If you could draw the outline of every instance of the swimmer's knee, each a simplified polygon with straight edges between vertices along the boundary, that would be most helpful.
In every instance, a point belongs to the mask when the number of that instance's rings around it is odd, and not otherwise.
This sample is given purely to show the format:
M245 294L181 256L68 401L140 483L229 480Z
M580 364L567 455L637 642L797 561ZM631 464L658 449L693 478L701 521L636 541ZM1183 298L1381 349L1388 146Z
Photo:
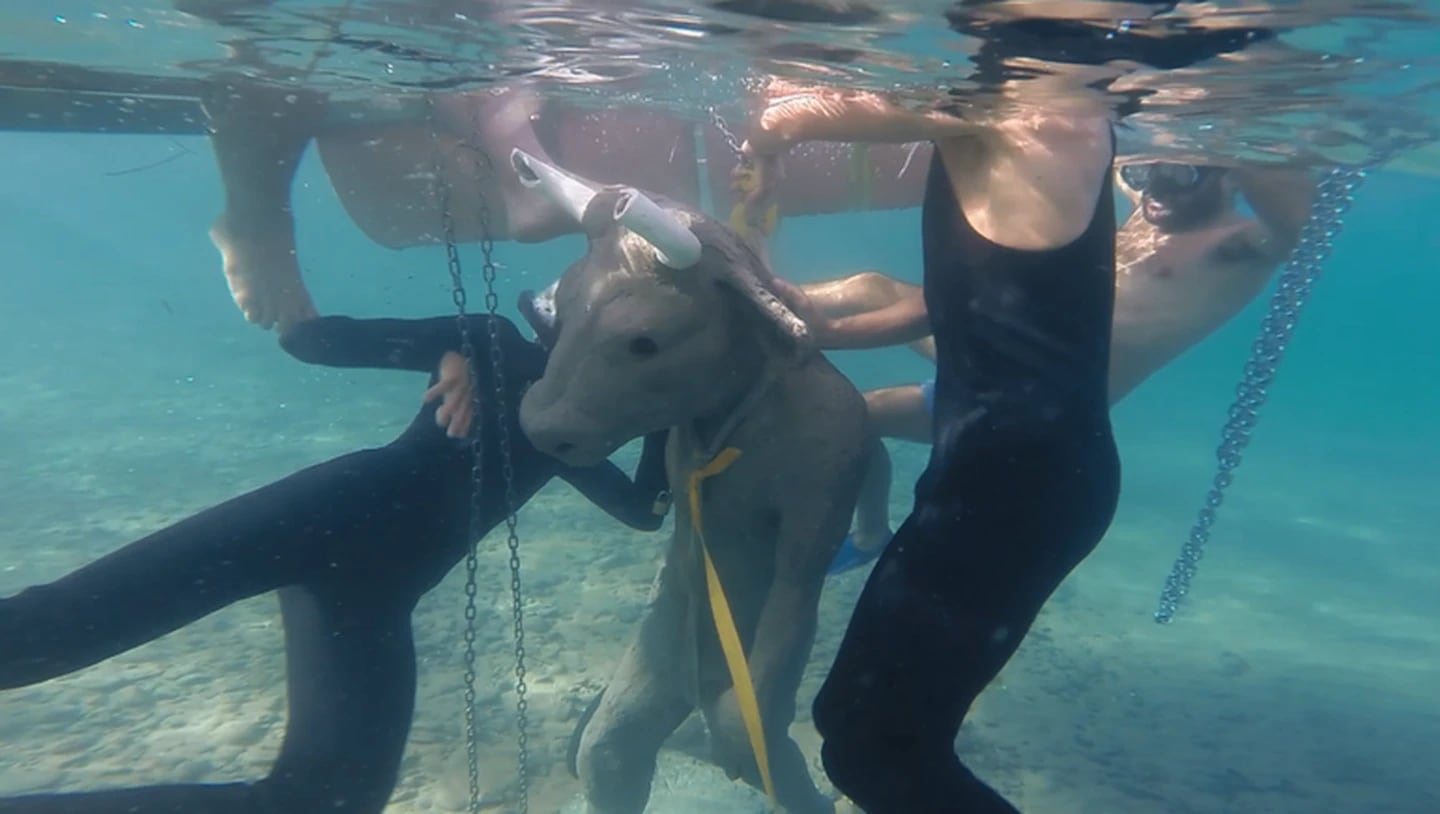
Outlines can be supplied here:
M927 444L931 439L931 412L924 387L917 385L905 385L868 391L863 394L871 424L879 436Z
M850 279L853 285L869 290L886 286L891 282L889 278L877 270L867 269L854 274Z
M908 288L913 287L874 269L860 272L852 276L850 283L862 292L864 302L876 309L888 307L900 301Z

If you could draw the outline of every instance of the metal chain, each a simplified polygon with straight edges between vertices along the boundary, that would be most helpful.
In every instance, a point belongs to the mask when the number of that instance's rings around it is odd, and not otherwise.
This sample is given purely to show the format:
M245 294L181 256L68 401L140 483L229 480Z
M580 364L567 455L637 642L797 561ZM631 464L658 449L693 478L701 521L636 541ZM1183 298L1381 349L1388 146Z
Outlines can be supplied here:
M499 301L494 286L497 270L493 257L494 244L488 200L477 190L483 277L486 287L485 302L494 391L493 395L504 490L511 585L517 703L518 786L517 803L520 814L528 813L528 710L523 615L523 597L519 553L518 523L511 440L508 429L503 357L496 318ZM475 705L478 571L478 556L484 464L483 405L477 386L472 389L472 412L475 424L469 437L472 461L465 590L463 650L464 722L467 753L468 789L468 812L477 814L481 811ZM437 120L434 114L433 97L429 98L432 139L436 149L435 181L442 222L443 236L462 350L471 382L478 385L475 352L467 314L468 296L463 281L450 198L450 186L443 178ZM471 145L485 173L493 175L493 164L484 151Z
M489 212L482 195L478 213L481 225L482 276L486 286L485 302L492 369L498 444L501 455L511 587L516 699L518 812L524 814L528 813L528 698L523 593L519 549L517 499L514 489L514 473L503 360L497 314L499 302L494 286L498 268L493 259L493 239L490 227ZM494 168L489 156L479 151L483 168L493 176ZM478 810L478 800L471 796L472 814Z
M712 106L708 110L712 123L720 133L733 153L738 158L743 158L742 143L729 127L716 108Z
M1216 451L1218 467L1210 489L1162 591L1154 618L1159 624L1171 623L1182 600L1188 595L1226 489L1231 484L1279 366L1313 286L1332 250L1332 241L1342 230L1342 219L1353 203L1353 197L1366 175L1365 169L1335 168L1319 182L1310 216L1302 229L1297 246L1280 275L1279 282L1247 362Z

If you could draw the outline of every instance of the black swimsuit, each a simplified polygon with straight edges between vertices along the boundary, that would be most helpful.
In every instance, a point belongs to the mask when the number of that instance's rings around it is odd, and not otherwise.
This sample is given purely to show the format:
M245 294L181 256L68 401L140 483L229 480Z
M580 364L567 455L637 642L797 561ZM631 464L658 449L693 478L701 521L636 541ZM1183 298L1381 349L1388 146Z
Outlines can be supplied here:
M415 686L415 660L410 615L420 596L435 586L468 551L472 456L468 443L448 438L436 426L431 405L390 445L343 455L221 504L120 549L56 581L0 600L0 689L24 686L75 671L164 635L232 603L278 588L286 638L289 719L281 751L269 776L256 782L157 786L87 793L38 795L0 800L0 812L124 812L138 814L293 814L381 812L393 790L412 717ZM518 427L517 412L522 389L542 374L547 355L503 319L497 327L504 358L516 508L558 474L623 523L651 531L661 526L655 503L666 487L662 434L648 437L634 484L612 463L585 469L570 468L533 448ZM324 318L299 325L282 339L288 351L307 361L330 365L435 371L443 352L460 348L455 318L413 321ZM483 397L492 391L485 317L471 317L485 418L478 528L483 535L507 516L494 413Z
M938 153L932 160L922 218L926 300L937 350L933 449L929 464L916 486L914 510L881 557L859 601L832 670L815 703L815 722L825 739L823 757L831 779L869 814L1012 813L1016 810L961 765L952 745L968 708L1014 653L1043 604L1071 569L1092 551L1110 522L1118 497L1119 465L1110 427L1106 392L1114 286L1115 213L1109 170L1086 232L1068 245L1044 252L1002 248L978 234L965 218Z
M1111 172L1107 170L1091 223L1073 243L1050 251L1020 251L998 246L977 233L965 218L937 150L928 178L922 218L926 301L937 353L932 457L916 488L914 509L881 556L862 594L830 674L814 704L815 722L824 739L822 756L831 780L869 814L1015 814L1016 809L962 766L952 745L970 705L1013 655L1050 593L1094 548L1110 524L1119 494L1119 464L1108 417L1107 388L1114 290L1115 220ZM1014 57L1088 66L1126 59L1162 69L1181 68L1276 37L1270 29L1207 30L1161 20L1165 35L1103 29L1080 21L1038 19L986 22L971 18L965 6L984 6L979 0L958 5L948 16L953 30L982 38L974 81L989 87L1017 78ZM1118 106L1121 116L1139 106L1136 94ZM1149 2L1167 9L1177 3Z

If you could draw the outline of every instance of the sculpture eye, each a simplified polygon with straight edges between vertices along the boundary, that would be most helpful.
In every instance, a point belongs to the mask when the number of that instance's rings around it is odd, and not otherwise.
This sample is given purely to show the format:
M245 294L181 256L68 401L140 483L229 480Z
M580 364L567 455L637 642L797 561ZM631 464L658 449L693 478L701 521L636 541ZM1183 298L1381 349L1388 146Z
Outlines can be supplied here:
M645 336L640 336L631 340L628 347L631 354L642 358L652 356L658 352L658 344L652 339Z

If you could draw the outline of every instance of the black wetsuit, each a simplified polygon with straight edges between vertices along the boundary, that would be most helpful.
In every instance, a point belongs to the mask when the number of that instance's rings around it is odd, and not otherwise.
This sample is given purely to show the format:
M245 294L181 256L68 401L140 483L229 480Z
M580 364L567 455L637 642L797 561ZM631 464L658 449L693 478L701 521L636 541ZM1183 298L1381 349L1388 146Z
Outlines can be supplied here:
M831 780L869 814L1012 813L1016 810L962 766L952 745L968 708L1014 653L1045 601L1067 574L1091 552L1108 526L1118 499L1119 465L1108 416L1107 381L1114 287L1115 223L1113 192L1108 170L1092 221L1075 242L1050 251L1019 251L998 246L979 235L964 217L938 153L932 160L922 216L925 296L937 349L933 454L916 488L914 509L879 560L860 599L832 669L815 703L815 722L824 739L823 758Z
M163 635L237 601L278 588L285 631L289 719L281 751L269 775L258 782L156 786L89 793L39 795L0 800L0 812L125 812L129 814L295 814L380 812L393 790L412 718L416 669L410 615L416 604L467 552L472 483L470 446L436 428L433 405L423 409L405 432L387 446L343 455L216 506L118 550L49 585L33 587L0 602L0 689L27 685L75 671ZM553 477L560 476L616 518L636 528L656 530L664 519L653 510L666 487L662 435L647 437L634 484L612 463L584 469L570 468L530 446L518 425L517 410L523 388L542 374L547 355L503 319L498 325L504 360L515 500L522 505ZM299 325L282 339L288 351L306 361L329 365L435 371L443 353L460 347L455 318L412 321L323 318ZM479 531L487 532L507 516L495 419L485 317L471 317L485 417Z

